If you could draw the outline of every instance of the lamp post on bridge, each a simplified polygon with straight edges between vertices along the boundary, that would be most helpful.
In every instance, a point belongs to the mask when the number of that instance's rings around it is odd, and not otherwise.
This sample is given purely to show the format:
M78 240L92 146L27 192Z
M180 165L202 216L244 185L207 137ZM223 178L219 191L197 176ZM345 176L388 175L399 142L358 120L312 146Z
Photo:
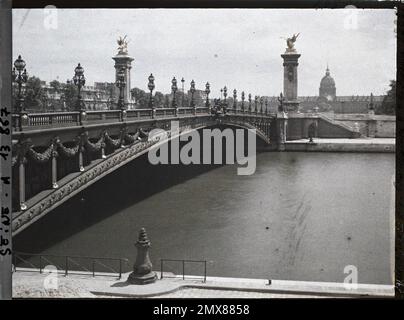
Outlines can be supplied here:
M185 81L183 77L182 77L181 81L182 85L182 100L181 107L184 107L184 102L185 96L184 85Z
M118 103L118 107L121 112L121 121L125 121L124 120L126 117L126 108L124 100L124 89L126 85L125 76L125 70L126 69L122 68L118 71L117 76L116 86L119 88L119 96Z
M149 104L149 108L151 108L152 112L152 118L156 117L155 116L155 111L153 97L153 91L155 87L154 81L155 79L153 75L151 73L150 76L148 78L149 83L148 84L148 88L150 91Z
M266 97L265 102L265 114L268 115L268 100Z
M22 93L23 85L28 81L28 75L25 68L26 64L24 60L21 58L20 54L14 63L14 67L12 71L12 81L18 84L18 88L17 99L15 105L15 112L19 114L19 131L22 131L22 126L27 122L28 118L27 112L25 110L24 102L24 98Z
M236 115L237 111L237 91L235 88L233 91L233 106L234 112Z
M175 77L173 77L172 81L172 85L171 87L173 95L172 106L175 110L175 116L177 116L177 107L176 96L176 92L178 88L177 85L177 81Z
M223 91L223 98L224 96L223 103L223 113L226 113L227 109L227 88L228 87L224 86Z
M191 98L190 107L194 109L194 114L196 114L196 106L194 100L195 87L195 83L194 80L192 80L190 86Z
M255 107L254 111L257 116L258 112L258 96L255 96L254 101L254 109Z
M79 113L79 121L81 125L86 118L86 116L85 105L82 98L81 93L81 89L85 84L84 70L80 63L78 63L78 65L75 69L75 74L73 78L73 81L75 85L76 85L78 89L78 93L76 105L76 109Z
M262 96L260 99L260 113L262 116L263 112L263 107L264 99Z
M209 115L211 113L209 99L210 89L210 85L208 81L205 86L206 100L206 101L205 105L208 110Z
M252 102L252 97L251 92L248 96L249 105L248 108L248 112L250 115L252 110L251 106Z
M245 93L246 92L242 91L241 96L242 101L241 104L241 108L243 115L245 110L244 104L245 98Z

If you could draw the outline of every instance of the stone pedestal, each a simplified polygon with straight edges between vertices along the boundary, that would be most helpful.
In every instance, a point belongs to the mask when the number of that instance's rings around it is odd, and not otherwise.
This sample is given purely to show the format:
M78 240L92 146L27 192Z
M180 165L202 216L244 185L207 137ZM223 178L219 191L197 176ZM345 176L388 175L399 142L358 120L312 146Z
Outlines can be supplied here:
M367 133L368 137L373 138L377 137L376 136L377 127L377 123L375 119L374 118L374 111L373 114L369 114L369 118L367 122Z
M277 141L278 151L284 151L285 149L285 145L287 138L287 130L288 118L287 114L283 111L278 111L277 116L276 122L277 130Z
M284 107L287 112L299 112L299 102L297 101L298 93L298 73L297 75L298 60L301 55L295 52L287 52L281 55L283 59L284 73L284 86L283 93L285 98Z
M124 77L125 85L123 93L123 99L125 106L130 100L131 102L131 96L130 92L131 86L131 81L130 83L131 78L130 71L132 67L131 64L134 59L130 56L129 56L127 52L123 51L121 51L115 56L111 58L115 61L115 81L117 80L117 76L119 71L120 71L123 67L125 76ZM119 88L115 87L115 103L117 104L118 103L119 95Z
M150 260L148 251L151 243L147 236L146 229L142 228L139 233L139 238L135 245L137 249L137 253L136 260L133 267L133 272L129 275L128 280L129 283L142 285L152 283L156 281L157 277L156 273L152 271L152 264Z

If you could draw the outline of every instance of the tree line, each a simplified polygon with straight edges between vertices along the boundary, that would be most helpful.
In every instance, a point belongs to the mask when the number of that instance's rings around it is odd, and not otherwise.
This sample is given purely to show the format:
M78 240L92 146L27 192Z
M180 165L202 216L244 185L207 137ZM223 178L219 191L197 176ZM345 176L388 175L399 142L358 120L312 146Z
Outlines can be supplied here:
M50 111L58 111L62 110L69 111L73 111L77 102L77 87L70 80L65 83L54 80L49 83L50 88L48 94L39 77L30 76L25 85L25 106L26 110L31 112ZM382 103L375 105L375 114L395 115L396 103L396 80L391 80L389 85L390 87L384 96ZM130 90L132 98L136 101L137 108L149 108L150 93L138 88L134 88ZM153 95L153 103L155 107L172 107L173 94L163 94L162 92L156 91ZM188 94L178 91L176 94L177 107L188 107L190 104L190 98ZM104 94L108 97L108 109L116 109L117 107L114 101L116 101L115 90L111 85ZM195 96L195 103L202 106L203 102L199 96ZM17 90L14 86L13 97L16 100ZM60 99L52 99L52 94L58 94ZM228 104L232 106L232 98L228 97ZM93 96L94 103L97 104L97 97Z

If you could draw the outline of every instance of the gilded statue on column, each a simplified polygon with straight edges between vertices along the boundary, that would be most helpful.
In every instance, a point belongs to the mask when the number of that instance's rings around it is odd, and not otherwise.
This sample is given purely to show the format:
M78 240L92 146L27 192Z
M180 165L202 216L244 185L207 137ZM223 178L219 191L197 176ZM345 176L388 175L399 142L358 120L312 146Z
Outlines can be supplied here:
M126 34L123 38L121 37L117 40L118 46L118 54L126 54L128 53L127 49L128 41L126 39L127 35Z
M296 49L294 47L294 43L296 42L297 38L298 37L300 33L296 33L298 34L293 34L293 36L286 38L287 48L286 47L286 52L296 52Z

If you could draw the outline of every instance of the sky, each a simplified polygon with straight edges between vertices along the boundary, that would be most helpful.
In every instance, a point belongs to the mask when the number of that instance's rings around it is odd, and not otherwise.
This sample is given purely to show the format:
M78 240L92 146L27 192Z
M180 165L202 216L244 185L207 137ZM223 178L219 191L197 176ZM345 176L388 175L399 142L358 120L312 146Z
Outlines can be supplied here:
M147 78L151 72L155 77L156 90L165 93L169 93L173 76L179 81L184 76L187 89L192 78L198 89L204 89L205 82L210 81L212 96L217 96L223 86L255 95L271 96L279 95L283 86L283 62L280 55L284 53L286 46L285 38L295 33L300 33L294 47L300 55L298 70L298 96L318 95L319 85L328 63L331 74L336 83L337 95L355 95L384 94L390 81L396 76L396 36L394 31L396 15L394 10L379 10L345 9L339 10L243 9L22 9L13 9L13 55L15 60L20 53L26 62L27 72L49 82L54 79L64 82L73 77L75 67L79 61L84 68L88 86L96 82L113 82L115 78L113 57L117 52L117 38L126 35L129 40L128 51L133 58L131 76L131 86L147 90Z

